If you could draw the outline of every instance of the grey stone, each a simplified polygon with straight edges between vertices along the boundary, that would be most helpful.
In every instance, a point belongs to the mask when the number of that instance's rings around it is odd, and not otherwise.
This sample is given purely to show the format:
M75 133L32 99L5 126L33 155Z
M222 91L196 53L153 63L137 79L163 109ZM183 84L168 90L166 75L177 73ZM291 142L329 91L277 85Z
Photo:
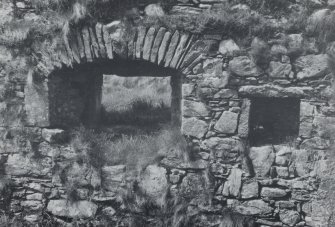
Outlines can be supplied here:
M167 50L168 48L169 43L172 35L170 32L166 32L164 35L163 39L159 47L158 52L158 63L159 65L162 64L163 61Z
M208 125L206 122L193 117L194 118L188 118L183 120L182 125L182 130L183 134L190 136L192 136L200 139L201 137L202 139L208 130Z
M259 194L259 185L257 181L253 181L251 182L243 183L242 189L241 192L241 198L243 199L247 199L258 198Z
M303 44L303 38L302 34L291 34L287 36L288 40L288 49L289 53L295 53L301 51Z
M206 180L203 174L195 173L188 173L184 178L180 186L179 196L181 196L184 200L189 201L193 200L195 199L200 200L210 192L206 186Z
M223 89L221 90L214 95L214 98L219 99L217 98L224 99L237 98L238 96L238 94L236 90L230 89Z
M146 28L144 27L139 27L138 30L138 34L137 38L136 43L135 55L136 59L141 59L143 50L143 46L146 34Z
M289 172L288 167L278 167L280 166L276 167L276 172L278 177L283 178L288 178L289 176Z
M269 204L268 204L262 200L253 200L246 202L241 205L235 207L234 209L239 213L243 215L247 215L264 216L271 214L273 212L273 208L270 207Z
M278 146L275 146L276 153L276 157L275 162L277 165L284 166L288 166L289 162L290 162L293 150L293 148L288 146L282 146L276 145Z
M192 95L192 93L193 93L195 89L195 85L191 84L183 84L182 87L182 96L185 97Z
M280 209L295 209L297 206L295 202L293 201L277 201L275 204L275 206L279 208Z
M275 160L275 154L273 150L272 146L265 146L261 147L251 147L249 156L252 162L253 167L256 175L262 177L266 176L269 174L271 167L273 164Z
M249 134L249 121L250 111L251 101L248 99L243 99L241 110L241 112L239 120L238 129L238 133L239 137L243 138L247 138Z
M184 52L186 51L187 43L188 40L190 35L187 33L182 35L181 36L181 37L178 45L176 49L173 57L170 64L170 67L175 68L177 68L177 64L178 64L181 57Z
M244 151L244 147L242 142L238 139L234 138L226 138L212 137L202 142L201 147L204 149L212 151L224 151L236 153L240 153Z
M286 55L288 51L286 47L278 44L276 44L272 46L271 49L271 54L276 56L285 55Z
M241 57L236 57L232 60L229 63L229 67L232 73L238 76L245 77L258 77L260 74L260 72L256 65L246 56L239 56Z
M280 218L281 221L285 224L290 226L294 226L301 220L299 212L290 210L280 210L279 214Z
M173 58L173 56L178 45L180 40L180 35L178 31L175 31L174 34L173 34L168 48L164 59L165 63L165 67L169 67L170 64Z
M293 97L297 98L302 97L306 94L304 94L304 89L300 87L289 87L285 88L274 85L272 85L266 84L268 85L263 85L257 86L251 85L243 86L239 89L239 93L242 95L246 96L259 97L275 97L280 98Z
M203 70L205 74L205 77L219 77L219 79L222 75L223 63L223 59L219 58L208 58L210 59L206 59L203 63Z
M238 45L233 41L235 40L229 39L228 40L224 40L220 42L219 51L222 55L233 56L234 52L239 51L240 49Z
M139 188L147 195L151 198L159 205L163 205L164 203L164 196L166 193L168 188L167 173L165 168L157 166L158 165L149 165L144 171L141 175L139 183Z
M297 78L301 80L302 79L308 79L317 77L321 77L326 75L328 71L327 59L328 59L326 54L321 54L317 55L312 55L302 56L297 59L294 63L296 70L298 70Z
M153 43L154 39L155 39L155 35L156 29L152 27L148 30L148 31L146 35L143 47L143 59L146 60L150 60L150 56Z
M152 63L156 63L157 61L158 56L159 48L163 40L164 36L166 32L166 28L163 28L163 27L159 29L155 38L154 43L152 47L151 53L150 60Z
M158 4L149 4L149 5L145 7L144 11L147 16L152 17L161 17L165 15L163 8Z
M329 140L318 137L312 137L314 138L304 140L300 146L300 149L311 150L317 149L321 150L325 150L329 148L330 146L330 142Z
M292 68L291 64L287 63L283 63L274 61L271 61L269 67L269 73L270 77L275 78L288 78L292 70Z
M224 187L222 193L225 196L230 196L237 197L241 194L240 193L242 182L242 178L243 172L242 170L237 168L233 168L231 171L229 176L227 180L224 185Z
M182 110L183 116L190 117L205 117L209 115L209 112L205 104L201 102L185 100L183 100L183 108Z
M105 207L107 208L103 208L102 211L101 211L104 216L111 218L116 214L116 211L111 207Z
M105 190L112 191L116 191L121 187L122 183L124 183L126 175L126 166L124 165L118 165L114 166L106 166L101 169L101 174L102 186Z
M238 116L240 116L236 113L235 113L228 111L224 111L221 116L217 123L214 125L215 130L222 132L222 133L231 134L235 133L237 128L238 122Z
M261 191L261 196L267 198L281 198L286 196L287 194L287 192L286 191L282 189L276 188L263 187Z
M42 129L42 138L46 141L50 143L55 143L64 141L67 137L67 136L64 130L60 129Z
M51 213L56 216L72 218L84 219L87 218L92 218L95 216L98 206L91 202L87 201L70 202L66 200L52 200L48 202L47 211Z

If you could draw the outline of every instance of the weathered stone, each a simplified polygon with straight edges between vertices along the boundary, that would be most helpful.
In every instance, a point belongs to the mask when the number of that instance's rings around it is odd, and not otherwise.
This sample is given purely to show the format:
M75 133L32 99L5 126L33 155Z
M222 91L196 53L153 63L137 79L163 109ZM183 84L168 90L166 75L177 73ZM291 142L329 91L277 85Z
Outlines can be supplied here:
M113 59L114 58L113 53L113 51L111 43L112 41L108 31L108 27L104 25L102 28L103 37L106 49L107 55L107 56L109 59Z
M269 73L270 77L275 78L288 78L292 70L292 68L291 64L287 63L283 63L279 62L271 61L269 67Z
M231 138L225 138L213 137L203 141L203 142L201 146L205 149L208 149L212 151L227 151L237 153L239 153L243 151L243 145L241 141L237 139Z
M111 207L105 207L107 208L103 208L101 212L102 212L103 215L109 218L112 218L116 213L116 211Z
M170 32L166 32L164 35L163 39L160 45L158 52L158 64L160 65L162 64L165 57L166 53L168 49L168 46L170 42L172 34Z
M166 32L166 28L163 28L163 27L159 29L155 38L154 43L152 47L151 53L150 60L152 63L156 63L157 61L158 56L159 48L163 40L164 36Z
M276 56L285 55L286 55L288 51L286 47L278 44L276 44L272 46L271 49L271 54Z
M289 172L288 167L276 167L276 172L278 177L283 178L288 178L289 176Z
M275 154L273 150L272 146L265 146L261 147L251 147L249 156L252 162L255 173L258 176L263 177L268 175L273 164L275 160Z
M143 49L143 59L145 60L149 60L150 58L151 51L153 43L155 36L156 29L152 27L148 30L148 31L145 38Z
M277 145L279 146L275 146L276 153L276 157L275 162L277 165L283 166L287 166L289 163L291 159L292 153L293 148L286 146L281 146Z
M301 220L299 212L290 210L280 210L279 215L280 216L280 220L285 224L290 226L294 226Z
M251 101L248 99L243 99L241 110L241 112L239 120L238 129L238 133L239 137L243 138L247 138L249 134L249 123L250 111Z
M308 79L317 77L321 77L326 75L328 71L327 59L327 55L325 54L320 54L318 55L310 55L299 57L294 63L296 70L298 70L297 78L301 80L302 79Z
M200 139L201 137L202 139L208 130L208 124L205 122L196 118L192 117L193 118L188 118L183 120L182 125L182 130L183 134L190 136L192 136Z
M262 197L271 198L281 198L286 196L287 194L287 192L285 190L277 188L273 188L263 187L261 191L261 195Z
M182 87L182 96L185 97L192 95L192 94L194 91L195 90L195 86L192 84L183 84Z
M195 199L200 200L210 192L206 186L206 182L207 183L203 174L195 173L188 173L184 178L180 186L180 190L179 195L184 199L187 201L190 201Z
M56 143L65 141L67 139L67 135L65 131L61 129L42 129L42 138L46 141L50 143Z
M219 51L222 55L224 55L233 56L234 52L236 52L240 50L239 46L233 41L235 40L229 39L228 40L224 40L220 42Z
M52 173L51 172L52 166L52 162L51 158L47 157L41 157L39 160L32 158L33 154L28 155L18 154L12 154L8 156L7 162L5 166L5 169L6 173L9 173L14 176L26 176L28 175L37 177L40 176L45 176Z
M91 40L91 45L92 53L94 54L94 58L99 58L101 57L100 54L98 40L97 42L96 36L95 29L91 27L88 28Z
M141 176L139 184L139 188L146 194L155 201L159 205L163 205L164 203L164 195L165 195L168 188L167 173L165 168L156 166L157 165L149 165L145 170Z
M236 90L230 89L223 89L221 90L214 95L214 98L227 99L233 98L237 98L238 96L238 94Z
M295 202L293 201L277 201L275 205L277 207L280 209L295 209L297 206Z
M173 58L173 54L174 54L177 47L179 43L180 35L178 31L175 31L172 37L168 48L164 59L165 63L165 67L168 67L170 64Z
M170 64L170 67L175 68L177 68L177 64L178 64L180 59L184 52L187 45L187 41L188 41L190 35L188 34L183 34L182 36L181 34L180 40L178 46L177 46L173 57Z
M190 117L205 117L209 115L209 110L208 112L206 105L201 102L185 100L183 100L183 111L182 109L183 116Z
M304 95L304 91L302 88L298 87L291 87L285 88L274 85L263 85L257 86L250 85L246 86L242 86L239 90L239 93L242 95L250 97L250 96L255 97L273 97L280 98L293 97L297 98L305 96Z
M310 139L306 139L300 146L301 149L310 150L317 149L324 150L328 149L330 145L330 141L326 139L323 139L319 137L314 137Z
M238 76L245 77L258 77L260 74L260 72L257 67L248 57L244 56L239 56L241 57L236 57L232 60L229 63L229 67L232 73Z
M136 59L141 59L142 54L143 50L143 45L146 33L146 28L144 27L139 27L138 30L138 32L136 44L136 48L135 55Z
M54 215L62 217L75 218L79 218L77 219L84 218L92 218L95 216L98 206L91 202L87 201L70 202L66 200L52 200L48 202L47 211L53 214Z
M243 173L242 170L241 170L237 168L233 168L231 171L229 176L227 180L224 185L224 187L222 193L225 196L230 196L237 197L241 194L240 193L242 182L242 177Z
M288 49L289 53L295 53L301 51L303 43L303 38L302 34L291 34L289 35L288 36Z
M146 6L144 10L145 14L150 17L161 17L165 15L163 8L158 4L151 4L147 6Z
M243 184L241 192L241 198L243 199L247 199L258 198L259 194L259 185L257 181L251 181L253 182L243 183Z
M238 121L238 114L228 111L224 111L221 116L217 123L214 125L215 130L228 134L232 134L236 132Z
M252 200L247 202L246 202L234 208L235 210L241 214L246 215L265 216L270 214L273 212L273 208L272 208L266 203L262 200Z
M110 191L114 191L118 190L118 189L125 180L126 174L126 166L122 165L119 165L115 166L106 166L101 169L101 173L102 187L106 190Z
M334 125L335 123L335 117L329 117L318 115L317 114L314 118L313 123L314 128L317 132L320 137L325 138L331 138L332 131L329 129L329 125ZM320 142L324 144L325 145L322 145L319 143L318 147L324 147L326 148L330 145L325 141L319 141L321 140L317 141ZM318 148L321 149L325 149L323 148Z
M86 59L88 62L92 62L93 60L93 56L91 51L91 47L90 38L88 27L84 27L82 30L82 36L85 52Z

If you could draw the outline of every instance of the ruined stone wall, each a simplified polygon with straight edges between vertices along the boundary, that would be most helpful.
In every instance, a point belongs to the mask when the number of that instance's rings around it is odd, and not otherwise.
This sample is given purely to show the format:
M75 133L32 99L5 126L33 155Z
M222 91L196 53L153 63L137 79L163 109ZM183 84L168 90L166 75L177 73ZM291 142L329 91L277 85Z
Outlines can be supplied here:
M67 108L83 109L76 100L82 98L77 92L66 89L68 85L66 74L58 76L53 74L57 69L103 60L108 64L116 58L132 60L148 61L163 68L172 68L179 72L182 79L181 130L192 146L195 160L185 163L178 157L171 155L162 160L158 166L150 166L145 170L142 185L154 199L168 184L174 193L178 193L188 200L194 200L191 207L199 214L198 226L210 226L220 223L222 210L228 207L239 213L252 216L260 226L325 226L327 210L320 205L318 188L326 163L330 137L325 126L335 123L335 109L329 102L331 91L331 76L327 66L327 55L317 44L316 37L306 37L300 33L288 34L284 43L273 38L266 41L255 37L248 46L239 46L237 41L224 34L194 34L166 28L144 27L132 28L137 32L127 34L121 21L108 24L100 24L85 27L77 33L77 41L69 40L61 45L65 54L54 59L52 50L49 56L43 56L34 69L29 66L28 56L23 53L17 54L15 47L1 46L0 118L1 122L0 159L1 185L11 181L10 186L0 201L1 209L6 209L31 224L40 220L43 214L53 214L59 222L65 222L76 218L93 221L103 214L113 219L117 217L118 211L114 205L119 190L126 182L126 166L103 166L100 172L88 165L73 165L70 161L75 155L74 149L67 143L65 130L56 122L74 122L80 118L66 114L75 112ZM296 138L277 144L268 144L260 146L250 146L250 113L255 98L293 98L299 101L299 132ZM63 172L70 172L79 179L78 191L80 196L79 200L70 204L62 176ZM193 12L208 8L223 1L200 1L196 3L181 1L173 8L174 12ZM14 9L24 14L23 18L28 21L34 18L34 9L26 2L17 1ZM254 45L263 46L267 64L257 64L257 56L251 51ZM8 18L14 17L13 4L5 1L0 11L7 12ZM205 191L214 198L209 206L199 199ZM332 0L328 5L311 0L319 8L332 6ZM60 103L52 103L54 95L62 97ZM122 39L123 33L131 37L130 42ZM246 5L237 5L243 9ZM17 67L13 72L12 65Z

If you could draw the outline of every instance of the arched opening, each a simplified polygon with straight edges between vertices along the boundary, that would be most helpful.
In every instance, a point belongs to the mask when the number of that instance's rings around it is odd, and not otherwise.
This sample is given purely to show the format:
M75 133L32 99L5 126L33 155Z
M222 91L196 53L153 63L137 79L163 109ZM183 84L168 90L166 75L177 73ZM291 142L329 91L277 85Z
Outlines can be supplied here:
M78 65L72 68L66 68L55 71L48 78L49 114L50 127L69 127L82 124L89 127L96 127L105 123L102 117L102 99L103 77L110 75L116 75L120 77L170 77L170 84L166 84L171 87L171 98L170 119L171 124L175 127L180 127L181 121L181 88L182 74L175 70L168 68L164 68L149 62L132 60L115 60L111 61L101 61L93 63L89 63ZM125 97L111 97L114 99L121 99Z

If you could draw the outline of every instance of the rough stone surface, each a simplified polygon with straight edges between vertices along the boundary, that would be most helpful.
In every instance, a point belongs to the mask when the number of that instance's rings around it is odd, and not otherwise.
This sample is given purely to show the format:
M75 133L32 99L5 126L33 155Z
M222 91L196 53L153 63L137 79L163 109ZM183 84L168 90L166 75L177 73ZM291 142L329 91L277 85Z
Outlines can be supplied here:
M281 198L286 196L287 194L287 192L285 190L277 188L270 188L264 187L263 189L262 187L261 194L262 197L273 198Z
M182 128L182 132L186 135L192 136L200 139L201 137L202 139L207 131L208 127L207 123L203 121L196 118L188 118L183 121Z
M155 165L149 165L145 170L141 177L139 184L140 189L146 194L148 195L155 200L157 204L163 204L164 202L164 196L168 187L167 174L166 169Z
M146 6L144 10L144 11L147 16L156 17L160 17L165 15L164 11L160 5L156 4L151 4L147 6Z
M249 58L245 56L240 56L242 57L237 57L230 61L229 63L229 67L232 73L238 76L245 77L249 77L251 76L256 77L260 75L260 73L257 67Z
M240 193L242 182L242 178L243 172L239 169L235 168L233 169L232 169L230 174L226 182L225 183L222 194L225 196L230 196L237 197L241 194Z
M236 207L235 210L240 213L246 215L264 216L272 213L273 209L265 202L261 200L252 200L247 202L246 202Z
M228 40L224 40L220 42L219 51L220 53L224 55L228 55L230 56L234 54L234 52L239 51L240 49L238 45L233 41L235 40L229 39Z
M295 68L299 71L297 75L298 80L299 79L306 79L325 76L328 71L327 60L327 55L323 54L319 54L321 55L311 55L303 56L297 59L294 63Z
M287 63L284 63L272 61L270 62L269 73L270 77L277 78L287 78L290 74L292 70L292 68L291 64Z
M80 201L71 203L71 202L64 200L52 200L48 203L47 210L47 211L52 213L54 215L62 217L73 218L81 219L84 218L93 218L95 215L98 208L99 207L95 204L91 202L87 201Z
M285 88L274 85L268 85L254 86L250 85L248 86L244 86L239 89L239 93L242 95L248 96L259 97L274 97L278 98L297 97L303 97L304 95L304 91L302 88L298 87L291 87Z
M258 198L259 194L259 185L257 181L251 181L253 182L243 183L243 184L241 192L241 198L243 199L247 199Z
M271 167L275 160L275 154L273 150L272 146L264 146L262 147L253 147L250 149L250 153L249 155L256 175L259 176L263 177L268 175L270 171Z
M209 112L207 108L202 102L198 102L194 101L184 100L183 103L183 115L189 117L205 117L209 115Z
M287 210L281 210L279 214L280 218L281 221L285 224L291 226L295 226L300 220L300 215L297 211Z
M223 133L229 134L233 134L236 131L238 123L238 117L239 115L235 113L228 111L223 112L223 113L218 121L215 126L215 129Z

